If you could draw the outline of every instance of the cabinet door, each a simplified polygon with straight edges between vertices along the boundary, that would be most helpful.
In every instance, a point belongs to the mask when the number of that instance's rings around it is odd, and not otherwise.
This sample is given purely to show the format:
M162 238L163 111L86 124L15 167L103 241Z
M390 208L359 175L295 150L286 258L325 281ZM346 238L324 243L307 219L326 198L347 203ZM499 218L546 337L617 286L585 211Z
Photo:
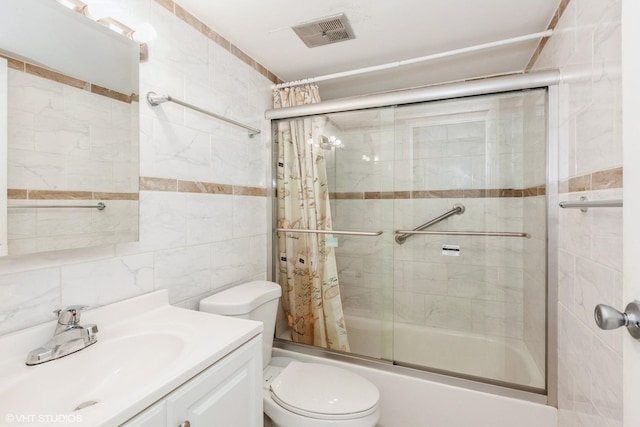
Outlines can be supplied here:
M121 425L121 427L166 427L166 420L165 407L166 405L164 401L160 401L128 421Z
M262 392L262 349L261 338L259 335L182 386L166 398L168 427L176 427L188 419L191 427L254 427L263 425Z

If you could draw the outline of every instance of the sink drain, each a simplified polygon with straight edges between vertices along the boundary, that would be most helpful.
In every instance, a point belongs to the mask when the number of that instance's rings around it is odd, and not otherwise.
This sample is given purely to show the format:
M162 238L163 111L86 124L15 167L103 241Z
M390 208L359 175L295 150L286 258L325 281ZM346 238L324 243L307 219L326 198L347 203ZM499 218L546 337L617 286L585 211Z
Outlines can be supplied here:
M96 401L90 400L91 401L87 401L80 404L74 409L74 411L78 411L83 409L94 405L100 402Z

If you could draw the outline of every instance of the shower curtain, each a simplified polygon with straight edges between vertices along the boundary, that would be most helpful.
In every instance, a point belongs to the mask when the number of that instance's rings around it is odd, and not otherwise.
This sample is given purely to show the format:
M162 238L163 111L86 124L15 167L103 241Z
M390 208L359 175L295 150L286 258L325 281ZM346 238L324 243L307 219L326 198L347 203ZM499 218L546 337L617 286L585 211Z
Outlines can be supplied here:
M292 334L293 341L349 352L349 347L340 294L334 248L325 246L325 241L330 235L311 233L294 233L278 232L279 282L283 289L283 305ZM319 143L326 121L325 117L310 117L279 122L275 137L277 148L277 227L282 228L293 228L317 230L331 230L331 217L324 152ZM274 108L280 108L320 102L318 86L307 85L273 91Z

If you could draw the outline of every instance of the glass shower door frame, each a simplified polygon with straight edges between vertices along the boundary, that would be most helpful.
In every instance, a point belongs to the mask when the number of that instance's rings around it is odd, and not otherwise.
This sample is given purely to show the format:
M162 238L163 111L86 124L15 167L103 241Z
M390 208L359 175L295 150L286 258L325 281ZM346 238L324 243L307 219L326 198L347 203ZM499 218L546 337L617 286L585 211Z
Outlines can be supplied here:
M508 90L515 90L525 88L548 88L548 102L547 139L548 149L547 166L547 213L548 223L547 237L548 245L547 268L547 300L548 304L547 321L547 382L545 403L553 405L557 402L556 392L557 376L557 316L555 308L557 301L557 234L558 168L558 97L557 76L552 73L533 78L511 79L505 85L504 78L486 80L504 80L496 86L492 86L493 82L484 82L482 91L475 85L471 85L466 92L470 94L487 94L502 92L501 88ZM489 384L481 384L455 378L444 378L438 375L434 376L426 372L409 372L412 376L484 390L498 394L540 402L540 398L525 391L505 388ZM364 358L360 360L356 355L344 356L350 362L368 365L372 364L381 369L407 373L404 368L392 366L388 363L374 361ZM351 101L342 103L339 100L321 104L319 112L348 111L353 109ZM436 88L435 94L417 95L421 98L438 99L449 97L441 95L452 90L464 97L458 90L460 85L454 84L452 88ZM297 351L319 354L338 359L343 356L320 349L307 348L303 349L297 348ZM273 277L275 259L270 252L269 275ZM290 116L301 114L300 112L278 112ZM395 100L391 102L383 101L387 105L396 105L402 103ZM303 115L311 114L312 109L303 110ZM382 100L378 99L366 101L379 104ZM271 247L273 247L273 239L270 234L268 238ZM287 343L279 342L278 346L289 347ZM269 220L272 224L274 216L271 211ZM270 112L267 112L267 118L272 118ZM272 189L269 196L273 198L274 194Z

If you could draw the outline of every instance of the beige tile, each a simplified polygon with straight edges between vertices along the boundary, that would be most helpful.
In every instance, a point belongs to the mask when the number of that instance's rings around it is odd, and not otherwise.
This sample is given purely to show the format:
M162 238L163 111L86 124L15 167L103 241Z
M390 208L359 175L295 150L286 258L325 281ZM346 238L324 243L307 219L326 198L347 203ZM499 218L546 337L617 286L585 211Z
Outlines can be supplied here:
M346 192L342 193L333 193L335 199L364 199L364 193L360 192Z
M173 179L160 178L146 177L139 177L139 184L140 190L153 191L170 191L174 192L177 191L177 180Z
M92 200L92 193L84 191L61 191L39 190L29 190L28 194L28 198L31 199L45 200L49 199L54 200Z
M364 195L364 199L372 199L376 200L387 199L391 199L400 198L396 196L398 196L400 192L395 193L393 192L365 192ZM409 198L407 197L401 197L404 198Z
M564 193L568 193L569 191L569 180L561 180L559 183L559 193L563 194Z
M125 193L103 192L93 192L93 200L139 200L139 193Z
M128 95L100 86L91 83L90 91L95 94L110 98L119 101L127 103L132 103L132 95Z
M232 194L232 186L228 185L204 182L188 181L178 180L178 184L177 189L178 192L197 193L214 194Z
M442 198L463 198L464 196L464 190L444 190L437 192L433 192L436 193L440 193Z
M430 191L412 191L411 194L411 198L414 199L439 198L441 198L441 196L438 192Z
M25 65L25 70L27 73L35 75L43 78L61 83L70 86L85 90L89 90L90 84L87 82L50 70L31 64L27 63Z
M255 196L266 197L268 191L264 188L252 187L242 186L233 186L233 195Z
M591 182L592 180L592 190L598 190L614 188L622 188L623 184L623 172L622 168L614 168L616 169L611 169L592 173Z
M568 192L574 192L587 191L591 190L591 175L584 175L582 176L574 177L569 179L568 188Z
M28 194L27 190L19 189L8 189L7 191L7 195L8 199L27 199L28 195Z
M232 44L231 43L230 51L231 53L247 64L253 67L255 64L255 62L251 57L241 50L236 46Z
M174 13L174 7L175 5L173 0L155 0L156 3L170 11L172 13Z
M5 58L8 62L8 67L19 71L24 71L25 69L25 63L22 61L3 55L0 54L0 58Z
M175 15L189 25L204 35L208 37L209 35L210 28L205 24L190 13L178 4L174 4L175 11Z

